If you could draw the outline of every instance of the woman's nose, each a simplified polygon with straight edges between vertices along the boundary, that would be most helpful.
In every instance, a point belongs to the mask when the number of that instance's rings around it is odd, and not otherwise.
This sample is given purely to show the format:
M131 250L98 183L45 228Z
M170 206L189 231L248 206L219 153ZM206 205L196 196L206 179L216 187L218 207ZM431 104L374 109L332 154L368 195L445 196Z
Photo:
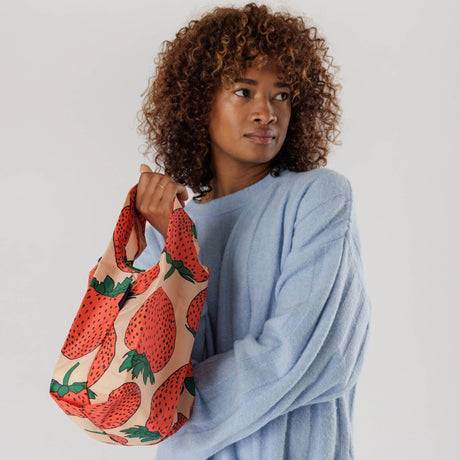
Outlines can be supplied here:
M272 106L268 100L258 101L258 102L254 103L253 110L250 116L251 121L258 122L263 124L276 123L277 119L276 114L275 114Z

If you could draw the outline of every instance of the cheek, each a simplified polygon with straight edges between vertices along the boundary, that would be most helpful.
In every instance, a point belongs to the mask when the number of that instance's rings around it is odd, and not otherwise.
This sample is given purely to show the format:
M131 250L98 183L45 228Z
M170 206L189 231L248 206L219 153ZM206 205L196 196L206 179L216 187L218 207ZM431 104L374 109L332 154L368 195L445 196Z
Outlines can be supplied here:
M280 125L282 126L282 131L283 129L284 134L286 134L290 123L291 113L291 111L289 107L282 115L282 121Z
M225 106L218 109L220 110L215 110L208 126L208 129L211 139L223 141L227 140L230 142L239 134L240 130L241 121L239 118L237 113L229 108L227 110Z
M220 120L219 115L216 111L213 111L210 115L208 127L208 130L210 138L213 142L220 134L220 128L221 124Z

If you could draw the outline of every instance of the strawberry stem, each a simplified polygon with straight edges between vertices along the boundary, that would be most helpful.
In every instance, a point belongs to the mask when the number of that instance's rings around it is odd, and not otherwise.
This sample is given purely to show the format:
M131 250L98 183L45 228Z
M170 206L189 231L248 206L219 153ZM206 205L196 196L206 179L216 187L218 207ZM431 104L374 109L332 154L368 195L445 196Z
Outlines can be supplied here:
M78 361L72 368L68 370L64 377L63 381L63 385L66 386L68 386L68 384L70 377L71 373L75 370L75 368L79 366L80 363Z
M196 331L187 324L185 324L186 329L190 332L191 332L191 333L193 336L194 338L196 335Z
M194 378L192 377L186 377L184 380L184 385L185 387L189 392L192 396L195 396L195 389Z
M108 433L102 432L94 431L86 429L85 430L85 431L96 434L100 434L105 435Z

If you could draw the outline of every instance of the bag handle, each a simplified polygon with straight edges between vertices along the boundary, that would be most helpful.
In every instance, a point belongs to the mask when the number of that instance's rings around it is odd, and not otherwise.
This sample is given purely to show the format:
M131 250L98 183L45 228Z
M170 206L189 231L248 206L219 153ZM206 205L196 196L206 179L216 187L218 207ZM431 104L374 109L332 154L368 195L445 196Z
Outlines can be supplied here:
M144 216L138 212L135 205L137 190L137 183L128 194L113 233L113 242L115 250L117 265L122 271L134 273L143 273L152 270L157 271L156 265L145 270L141 270L134 268L133 264L135 259L139 256L146 247L145 232L146 220ZM184 208L176 196L171 209L171 217L175 209Z

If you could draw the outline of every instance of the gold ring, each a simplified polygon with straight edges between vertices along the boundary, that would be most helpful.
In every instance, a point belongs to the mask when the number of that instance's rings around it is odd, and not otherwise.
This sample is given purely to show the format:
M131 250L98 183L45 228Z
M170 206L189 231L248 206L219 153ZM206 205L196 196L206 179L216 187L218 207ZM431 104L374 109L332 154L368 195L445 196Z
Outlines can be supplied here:
M159 184L159 188L160 186L164 191L165 188L166 187L161 184Z

